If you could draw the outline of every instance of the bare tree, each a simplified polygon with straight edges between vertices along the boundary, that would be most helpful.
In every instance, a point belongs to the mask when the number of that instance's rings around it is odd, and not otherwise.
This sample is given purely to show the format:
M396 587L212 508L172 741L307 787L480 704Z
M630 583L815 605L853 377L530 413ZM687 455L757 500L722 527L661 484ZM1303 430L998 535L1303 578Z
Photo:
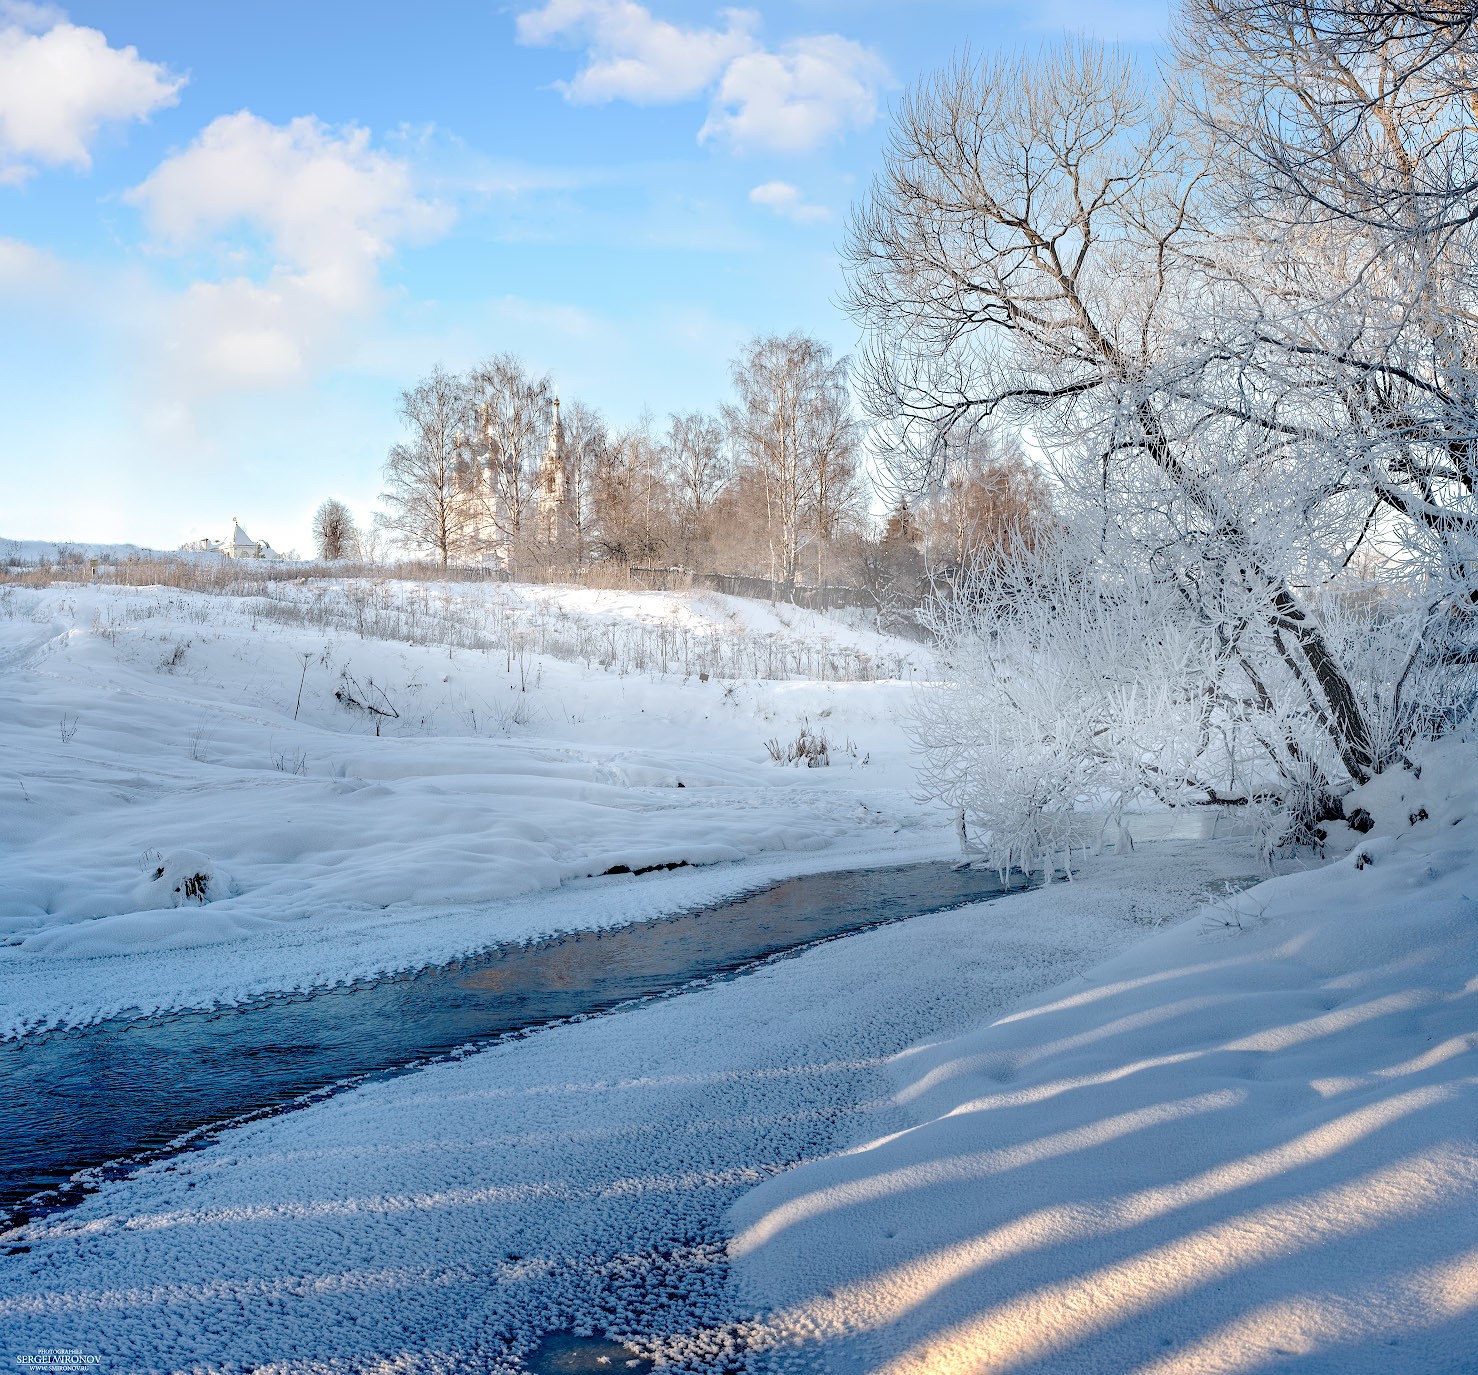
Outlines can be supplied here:
M847 381L850 362L844 358L825 370L803 414L802 442L814 474L815 490L810 516L814 544L816 584L824 583L826 554L845 530L858 526L865 517L865 491L858 464L859 430Z
M401 395L401 415L410 430L410 441L393 446L385 465L386 490L380 495L384 507L376 522L403 547L432 554L445 569L451 558L462 553L473 530L473 514L461 476L465 474L466 396L460 380L437 365L431 375Z
M851 413L847 382L848 359L834 360L826 345L801 333L755 338L734 360L730 369L740 399L723 414L743 458L757 471L763 481L771 548L770 576L792 584L797 578L808 519L819 546L834 533L840 512L846 508L856 470L857 428Z
M481 500L479 542L484 551L508 557L520 539L536 488L538 464L548 437L553 391L549 377L532 375L514 354L505 353L492 357L470 371L466 382L471 420L470 433L481 483L478 490Z
M849 574L855 584L870 596L879 614L880 627L885 628L905 617L912 619L924 599L925 575L923 536L914 512L906 498L899 496L880 531L858 533L851 542Z
M320 559L331 561L357 557L360 551L359 533L349 509L342 501L331 498L321 504L313 518L312 532L316 550Z
M695 551L705 547L709 537L713 506L732 475L723 425L718 418L697 410L670 416L663 457L668 481L673 490L675 512L678 522L678 540L684 560L691 563Z
M577 566L583 563L589 554L592 526L592 484L607 465L610 441L604 420L594 408L576 400L564 406L563 424L570 479L568 498L572 532L572 551Z
M1353 223L1380 239L1433 235L1468 226L1478 217L1478 102L1474 96L1478 62L1478 14L1470 4L1370 0L1338 4L1312 0L1186 0L1174 30L1174 47L1195 81L1187 86L1225 156L1241 153L1243 175L1228 184L1278 223Z
M387 533L381 524L373 521L358 532L359 556L363 562L373 565L378 565L383 561L386 553Z
M665 486L661 469L661 449L652 433L650 416L644 416L641 422L616 436L606 447L591 477L592 548L598 557L627 567L661 558L665 549L668 527Z
M719 571L762 577L770 576L773 566L773 544L767 509L768 499L762 474L752 463L736 463L731 479L717 495L711 508L710 538L706 558L709 566Z
M955 444L940 478L921 498L913 515L928 563L941 572L970 568L993 551L1024 541L1029 546L1051 525L1052 509L1050 489L1040 470L1027 460L1018 444L998 438L992 430L976 429Z

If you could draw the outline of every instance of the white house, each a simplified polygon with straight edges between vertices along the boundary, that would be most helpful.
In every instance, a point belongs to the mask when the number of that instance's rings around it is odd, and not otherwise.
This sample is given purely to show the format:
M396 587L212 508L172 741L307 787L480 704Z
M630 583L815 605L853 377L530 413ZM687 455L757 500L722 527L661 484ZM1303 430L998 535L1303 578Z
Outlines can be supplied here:
M233 558L278 560L281 556L265 541L251 539L234 516L230 537L224 541L205 538L187 544L182 548L188 552L210 552Z

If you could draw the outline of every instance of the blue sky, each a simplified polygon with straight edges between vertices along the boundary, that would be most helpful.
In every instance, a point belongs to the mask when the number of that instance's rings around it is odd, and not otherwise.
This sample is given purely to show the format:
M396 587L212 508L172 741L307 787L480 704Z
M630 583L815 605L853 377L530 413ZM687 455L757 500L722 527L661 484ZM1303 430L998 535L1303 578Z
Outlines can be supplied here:
M280 548L306 548L311 511L331 494L369 518L386 449L397 438L396 394L439 361L457 369L488 353L511 349L619 424L723 399L730 355L751 334L802 328L849 352L857 335L834 304L840 283L835 251L848 208L877 164L891 100L966 43L978 52L1034 45L1064 30L1151 43L1164 25L1164 4L994 3L990 0L803 0L729 8L683 0L525 0L521 4L148 0L50 5L0 0L0 537L130 541L167 547L226 528L232 515Z

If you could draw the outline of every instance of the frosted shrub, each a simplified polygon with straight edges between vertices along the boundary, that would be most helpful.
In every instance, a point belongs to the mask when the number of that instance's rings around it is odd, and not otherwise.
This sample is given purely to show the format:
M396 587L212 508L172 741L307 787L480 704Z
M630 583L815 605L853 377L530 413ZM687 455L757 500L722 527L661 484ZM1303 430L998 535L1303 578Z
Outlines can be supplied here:
M1235 803L1245 807L1269 854L1281 845L1319 843L1321 821L1338 813L1342 761L1324 704L1257 630L1267 617L1237 566L1174 565L1165 560L1151 571L1100 554L1099 540L1064 530L1052 545L1009 550L939 590L931 613L947 681L915 699L910 725L927 791L959 818L969 843L1001 870L1070 871L1072 851L1094 843L1134 803ZM1446 730L1469 714L1475 687L1461 620L1436 623L1453 642L1438 642L1421 604L1424 587L1365 586L1351 576L1310 599L1329 644L1338 657L1378 758L1399 759L1410 741Z
M1389 581L1351 582L1322 596L1317 608L1337 653L1347 665L1369 725L1374 745L1381 758L1401 760L1412 741L1439 736L1470 717L1478 690L1478 665L1471 642L1472 630L1468 617L1446 614L1433 617L1425 603L1436 600L1429 582L1417 571L1406 588Z
M198 851L184 849L165 854L148 850L141 859L140 867L144 877L135 894L135 900L141 909L175 908L193 905L203 905L237 895L241 891L233 877L211 858Z
M920 777L927 792L962 818L972 845L1000 871L1071 872L1071 853L1097 840L1108 818L1146 794L1172 801L1185 799L1203 765L1211 726L1207 686L1219 675L1215 641L1209 630L1196 625L1169 587L1122 572L1111 578L1062 547L1049 551L1019 550L978 566L948 588L942 588L930 614L948 678L943 687L919 692L908 725L921 759ZM1224 750L1219 772L1230 776L1234 754Z

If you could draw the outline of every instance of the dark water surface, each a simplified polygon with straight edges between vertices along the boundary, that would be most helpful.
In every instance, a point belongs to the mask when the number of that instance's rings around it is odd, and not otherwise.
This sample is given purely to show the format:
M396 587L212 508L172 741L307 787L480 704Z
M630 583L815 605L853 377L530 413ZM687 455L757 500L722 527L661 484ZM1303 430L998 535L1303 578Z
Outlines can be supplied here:
M638 1357L626 1345L606 1337L582 1337L571 1332L558 1332L545 1335L537 1349L524 1360L529 1375L649 1375L655 1368L651 1361Z
M273 1109L357 1077L397 1072L423 1061L537 1026L677 989L696 980L725 975L770 956L849 931L997 896L1004 890L993 874L931 863L805 876L711 909L608 930L574 933L534 945L503 947L455 963L351 987L273 999L238 1009L180 1014L34 1037L0 1046L0 1208L13 1223L44 1209L75 1202L85 1186L69 1182L79 1169L148 1158L186 1133Z

